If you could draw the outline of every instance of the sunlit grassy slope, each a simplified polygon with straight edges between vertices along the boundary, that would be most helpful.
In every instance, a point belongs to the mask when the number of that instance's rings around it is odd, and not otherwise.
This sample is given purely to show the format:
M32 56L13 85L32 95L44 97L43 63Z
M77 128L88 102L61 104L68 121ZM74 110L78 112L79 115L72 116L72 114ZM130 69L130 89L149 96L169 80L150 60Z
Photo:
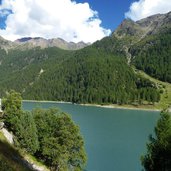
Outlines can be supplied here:
M138 73L139 74L148 79L154 82L163 92L161 95L161 99L160 102L155 104L155 108L158 109L164 109L170 107L171 107L171 84L166 82L163 82L151 77L142 71L137 71Z

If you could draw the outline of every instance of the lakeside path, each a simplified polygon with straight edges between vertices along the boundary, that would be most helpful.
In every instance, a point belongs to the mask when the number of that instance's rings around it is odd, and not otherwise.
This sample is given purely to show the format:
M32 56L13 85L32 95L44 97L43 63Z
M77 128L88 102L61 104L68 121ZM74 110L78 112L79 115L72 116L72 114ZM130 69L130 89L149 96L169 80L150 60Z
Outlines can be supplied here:
M60 101L46 101L30 100L23 100L23 102L30 102L45 103L52 103L61 104L59 103L71 104L75 105L88 106L99 107L106 108L121 109L134 110L138 110L153 111L162 111L153 107L155 106L149 105L138 106L130 105L121 105L111 104L107 105L91 104L79 104L70 102Z

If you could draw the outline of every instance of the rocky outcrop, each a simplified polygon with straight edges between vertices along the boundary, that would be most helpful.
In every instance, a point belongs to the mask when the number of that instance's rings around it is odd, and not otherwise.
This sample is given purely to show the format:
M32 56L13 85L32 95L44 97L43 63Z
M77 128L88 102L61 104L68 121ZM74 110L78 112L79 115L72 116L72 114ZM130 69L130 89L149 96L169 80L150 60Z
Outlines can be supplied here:
M166 14L157 14L140 20L135 22L129 19L125 19L117 29L113 32L113 36L115 36L121 39L130 36L133 38L130 38L136 42L137 40L139 41L143 38L148 35L155 34L159 32L162 32L165 28L170 27L171 19L171 12L170 12Z

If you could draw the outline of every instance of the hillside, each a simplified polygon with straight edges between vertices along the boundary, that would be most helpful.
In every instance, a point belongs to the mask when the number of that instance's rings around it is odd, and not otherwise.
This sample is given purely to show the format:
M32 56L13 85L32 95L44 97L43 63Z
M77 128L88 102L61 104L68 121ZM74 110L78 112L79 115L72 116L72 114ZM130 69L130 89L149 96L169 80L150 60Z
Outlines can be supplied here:
M1 132L0 133L0 170L3 171L32 171L32 169L28 168L22 161L22 157L17 150L16 150L11 146L8 144L5 138Z
M157 34L158 35L150 35L146 38L145 38L141 41L132 47L130 49L130 53L131 53L133 57L132 60L132 64L136 66L137 68L142 70L149 74L150 75L160 80L171 83L171 28L169 28L162 32Z
M47 100L58 100L71 101L75 103L91 103L106 104L110 103L117 104L152 104L159 101L161 95L162 98L163 87L157 87L154 81L134 71L134 66L138 69L142 70L153 77L163 81L170 82L171 68L171 61L170 57L171 51L170 33L171 23L171 13L160 15L155 15L139 21L135 22L127 19L120 25L112 35L94 43L94 44L77 51L67 51L54 47L42 49L37 47L26 49L13 48L8 50L8 53L3 49L0 50L0 96L4 95L9 89L14 89L22 93L22 94L25 99Z
M123 22L113 34L112 36L118 38L121 43L122 47L121 48L126 54L130 63L135 66L139 69L144 71L148 74L162 81L171 82L171 12L165 14L158 14L141 20L136 22L129 20L124 20Z
M132 69L128 66L124 55L120 54L114 55L110 53L108 54L103 50L97 50L97 48L92 47L88 47L84 49L74 52L64 51L56 48L40 49L33 49L26 51L19 52L17 51L10 51L6 57L2 58L1 76L1 82L0 86L2 95L11 88L21 92L24 98L28 99L51 100L59 100L70 101L80 103L115 103L119 104L135 102L139 100L158 101L159 93L150 81L141 78L134 73Z

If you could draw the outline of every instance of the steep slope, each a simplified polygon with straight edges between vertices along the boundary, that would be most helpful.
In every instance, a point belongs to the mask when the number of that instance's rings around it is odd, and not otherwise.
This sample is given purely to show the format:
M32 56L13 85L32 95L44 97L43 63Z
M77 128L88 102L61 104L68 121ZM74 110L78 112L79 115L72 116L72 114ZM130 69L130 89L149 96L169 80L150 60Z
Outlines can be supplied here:
M141 41L132 47L130 48L130 52L132 55L132 64L136 66L139 69L144 71L150 75L160 80L171 83L171 28L169 29L167 29L161 33L155 34L156 35L151 35L145 38Z
M171 28L171 12L170 12L166 14L159 14L148 17L135 22L129 19L125 19L117 29L113 32L112 36L116 37L121 40L124 40L126 45L129 46L136 43L140 41L144 38L149 36L150 35L154 35L162 32L166 30L165 29ZM132 44L127 44L128 42L128 41Z
M171 82L171 12L165 14L158 14L141 20L136 22L129 20L124 20L123 22L113 34L113 38L117 39L122 43L120 48L124 51L128 58L128 62L152 76L163 81Z
M21 161L23 160L22 157L17 150L16 150L5 141L5 138L1 132L0 133L0 170L3 171L33 171L33 169L31 169Z
M14 89L20 92L24 92L26 88L34 83L39 78L43 71L44 73L54 65L58 65L63 61L70 57L70 55L74 52L72 51L66 51L56 48L50 48L46 49L34 48L35 49L30 49L22 51L17 49L15 50L9 50L8 54L3 50L0 51L0 59L1 63L0 68L0 93L1 97L6 91L10 89Z

